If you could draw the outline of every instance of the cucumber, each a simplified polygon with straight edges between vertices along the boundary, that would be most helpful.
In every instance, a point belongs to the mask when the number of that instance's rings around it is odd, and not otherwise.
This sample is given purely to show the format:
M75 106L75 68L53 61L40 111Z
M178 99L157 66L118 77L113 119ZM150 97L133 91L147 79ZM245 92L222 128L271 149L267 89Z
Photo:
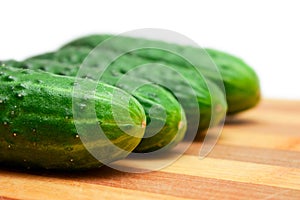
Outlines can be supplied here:
M145 114L143 108L136 99L124 91L104 83L98 83L94 98L90 97L90 101L94 101L97 120L108 140L100 139L85 141L85 146L81 140L82 135L78 134L73 116L72 103L73 88L76 83L77 79L70 77L56 75L45 72L13 68L8 64L1 63L0 68L0 163L7 165L29 168L38 168L68 170L78 170L96 168L102 165L87 149L86 146L93 151L97 151L101 158L100 160L107 163L124 158L139 144L144 134L145 128ZM92 118L79 119L76 123L83 126L93 125L94 121ZM89 109L89 99L82 99L83 104L79 104L81 109ZM112 108L116 109L121 116L115 121ZM131 118L121 117L123 112L130 113ZM96 133L92 130L86 135L89 137ZM112 146L116 146L123 150L116 151ZM129 98L129 104L123 100L123 98ZM119 98L112 101L113 95Z
M211 94L203 78L193 71L180 68L177 70L185 79L185 81L179 79L178 74L170 73L159 70L151 70L151 76L148 68L143 68L141 69L132 71L130 75L132 80L147 80L162 85L168 85L172 91L172 93L181 98L189 124L189 130L195 130L198 126L201 131L209 127L209 125L216 125L224 118L226 111L226 102L222 91L212 84L214 88L214 96L216 101L212 103ZM25 67L28 67L32 69L42 69L53 73L62 74L70 76L76 76L80 65L86 57L91 51L91 49L86 47L68 47L55 52L39 55L25 60ZM128 74L127 72L137 66L148 63L148 61L139 57L132 58L132 55L125 54L114 61L108 69L103 75L101 80L110 84L115 85L117 80L121 78L123 74ZM210 124L211 120L212 105L218 108L213 124ZM94 62L99 66L101 66L101 61L95 58ZM115 53L108 50L106 51L107 57ZM86 74L93 74L95 69L91 67L91 71ZM190 103L195 97L197 98L195 103ZM200 110L200 122L199 119L199 113L197 113L198 107ZM157 65L152 62L153 69ZM127 88L120 87L125 90ZM192 79L189 77L195 77Z
M217 66L223 78L223 82L226 92L226 98L228 106L227 114L235 114L253 107L260 101L260 86L258 77L252 68L239 58L231 55L227 53L211 49L205 49ZM107 47L115 51L121 51L131 46L135 47L137 44L141 46L150 46L154 44L170 49L175 49L177 53L179 51L182 56L188 55L193 56L196 58L201 55L201 50L195 47L173 44L160 41L156 41L139 38L126 37L122 36L118 36L118 42ZM171 54L165 51L154 49L142 49L144 50L133 51L129 54L136 56L152 61L160 62L169 64L177 70L181 68L184 70L191 70L192 68L190 63L173 54ZM87 47L91 49L95 48L99 43L115 35L92 35L77 39L63 46L62 49L72 47ZM202 72L206 74L208 78L219 85L221 84L214 74L210 73L207 65L203 60L199 59L197 65L203 69Z
M212 49L206 49L207 52L211 57L218 67L223 78L224 85L226 90L226 94L228 105L228 114L232 115L243 111L251 108L257 105L261 97L259 79L257 75L253 69L242 60L239 58L231 55L227 53Z
M113 76L109 73L107 73L108 77L104 82L114 85L129 92L140 102L144 109L147 117L147 126L144 137L139 145L134 150L134 152L151 152L162 148L168 145L168 149L176 145L184 138L187 127L185 113L181 106L171 93L158 85L139 79L132 77L124 83L117 85L119 78L116 74ZM10 65L16 68L19 68L35 70L42 70L62 75L72 76L76 76L79 68L79 64L74 65L72 64L59 62L47 56L43 59L29 59L22 62L12 61L14 60L3 62L7 65ZM132 91L129 89L137 85L143 85L136 90ZM92 68L90 73L95 73ZM165 117L161 115L165 113Z

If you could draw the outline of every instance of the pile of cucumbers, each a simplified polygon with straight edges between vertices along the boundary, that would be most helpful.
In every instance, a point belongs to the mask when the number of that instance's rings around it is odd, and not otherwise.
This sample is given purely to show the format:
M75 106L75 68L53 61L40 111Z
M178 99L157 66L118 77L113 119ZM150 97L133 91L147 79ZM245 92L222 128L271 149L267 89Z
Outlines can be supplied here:
M223 52L211 49L205 49L221 75L222 80L201 57L201 52L199 48L139 38L119 36L116 43L109 43L100 51L101 55L94 52L96 47L115 35L90 35L70 42L64 45L56 51L34 56L21 61L13 60L0 61L0 163L7 165L19 166L27 168L38 168L71 170L96 168L108 163L125 158L132 152L141 153L148 153L163 149L167 150L175 146L192 132L198 129L198 134L204 134L207 128L217 125L228 115L233 115L253 107L259 102L260 96L259 80L254 70L239 58ZM138 46L159 46L161 49L147 48L126 52L130 48ZM87 85L95 86L93 91L87 91L80 83ZM185 59L185 55L196 58L196 62L192 63ZM175 49L181 56L163 49ZM105 136L99 138L99 126ZM95 151L100 157L95 158L90 151ZM99 68L104 69L103 73L99 76Z

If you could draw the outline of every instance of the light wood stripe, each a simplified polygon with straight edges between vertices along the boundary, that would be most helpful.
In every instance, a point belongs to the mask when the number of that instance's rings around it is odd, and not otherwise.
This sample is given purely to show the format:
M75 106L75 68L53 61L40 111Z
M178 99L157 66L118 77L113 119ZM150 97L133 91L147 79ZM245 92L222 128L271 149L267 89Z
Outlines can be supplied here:
M0 191L0 195L19 199L42 200L49 200L58 199L71 200L78 199L82 200L101 199L129 199L136 199L137 197L141 197L144 199L164 199L168 200L184 199L171 196L126 189L120 188L116 188L100 185L91 184L67 180L58 179L54 178L35 176L30 175L20 174L16 177L9 173L0 173L0 183L1 187Z
M285 126L289 125L291 126L295 126L299 125L300 121L299 117L299 113L288 113L288 116L286 111L273 111L267 112L263 111L257 112L251 112L247 113L243 114L245 115L247 114L247 118L252 118L252 119L261 123L268 123L272 124L276 126Z
M283 134L285 133L279 134L265 134L262 132L255 132L244 130L243 131L231 129L224 129L223 133L219 139L218 144L226 145L230 145L246 147L252 147L272 149L286 150L295 151L300 151L300 135L298 136L290 136Z
M241 132L246 131L251 132L255 132L263 134L274 135L280 135L282 134L286 136L299 136L300 132L299 133L300 123L300 112L299 114L294 116L292 120L297 122L292 124L288 122L285 121L284 116L288 114L286 113L281 115L281 116L276 123L273 119L274 117L273 113L269 114L271 115L267 117L258 117L261 115L258 113L253 113L253 116L252 116L246 112L246 114L241 116L237 116L227 120L224 127L225 130L233 130Z
M285 167L300 168L300 151L295 151L272 149L253 147L246 147L234 145L227 145L217 144L210 153L208 157L213 158L232 160L257 163L273 165L281 166ZM202 143L198 142L194 142L190 147L184 154L198 156L201 148Z
M293 123L298 121L299 123L299 119L295 118L295 116L299 116L300 110L300 102L296 104L293 105L295 106L290 105L276 104L272 105L268 105L266 101L261 105L260 105L254 109L249 110L236 115L243 118L247 116L248 118L252 118L252 115L256 117L252 119L264 119L264 121L276 122L280 122L283 120L279 120L283 118L287 119L291 119L290 123L293 124ZM289 120L285 120L283 121L287 121Z
M295 136L299 136L300 132L299 133L300 123L299 121L296 126L295 124L291 125L287 123L281 124L272 123L267 121L262 121L264 120L258 121L256 118L255 120L252 118L247 118L245 119L241 118L237 118L225 123L224 129L226 130L230 130L242 132L244 131L264 134L269 135L276 135ZM300 116L297 117L300 118Z
M164 172L182 174L202 177L219 179L224 180L265 185L300 190L300 168L291 168L261 164L245 162L228 160L210 158L206 158L201 160L196 156L184 155L178 160L170 166L161 170Z
M287 136L291 136L291 135L299 137L300 133L300 101L291 101L269 100L263 100L259 106L254 109L239 114L232 118L229 117L227 121L225 128L229 130L233 129L241 132L245 131L252 132L258 132L262 134L279 134Z
M255 109L259 111L262 110L269 111L273 111L275 110L277 111L282 110L280 111L295 112L300 113L300 100L296 100L278 99L265 99L261 101L258 107L260 109Z

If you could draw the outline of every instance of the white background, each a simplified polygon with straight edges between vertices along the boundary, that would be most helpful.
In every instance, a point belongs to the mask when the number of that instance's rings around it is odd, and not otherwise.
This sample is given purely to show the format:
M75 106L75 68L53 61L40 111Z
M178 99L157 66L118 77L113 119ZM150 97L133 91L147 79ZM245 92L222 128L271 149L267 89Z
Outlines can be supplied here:
M117 1L113 0L105 1L35 1L31 0L21 1L12 1L0 2L0 60L12 58L21 59L31 55L55 49L62 44L78 36L94 33L120 33L140 28L162 28L178 32L190 38L203 47L211 47L226 51L241 57L256 70L261 80L263 96L267 98L285 98L300 99L300 80L299 76L300 60L300 10L299 1L234 1L230 0L224 1L209 0L203 1L177 1L173 0L169 1L155 0L147 1L137 0Z

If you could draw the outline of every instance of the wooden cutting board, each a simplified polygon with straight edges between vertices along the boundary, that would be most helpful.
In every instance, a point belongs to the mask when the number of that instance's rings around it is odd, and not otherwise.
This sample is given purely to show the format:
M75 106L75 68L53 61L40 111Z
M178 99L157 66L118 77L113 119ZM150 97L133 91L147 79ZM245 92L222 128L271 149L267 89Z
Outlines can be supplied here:
M106 167L87 172L69 174L65 173L37 172L28 171L24 172L0 168L0 199L36 199L40 200L55 199L71 200L78 199L184 199L188 198L197 199L300 199L300 101L270 100L264 100L257 108L241 114L227 123L217 144L209 155L204 159L199 159L199 150L201 146L201 141L194 142L183 156L170 166L159 171L149 173L137 174L120 172Z

